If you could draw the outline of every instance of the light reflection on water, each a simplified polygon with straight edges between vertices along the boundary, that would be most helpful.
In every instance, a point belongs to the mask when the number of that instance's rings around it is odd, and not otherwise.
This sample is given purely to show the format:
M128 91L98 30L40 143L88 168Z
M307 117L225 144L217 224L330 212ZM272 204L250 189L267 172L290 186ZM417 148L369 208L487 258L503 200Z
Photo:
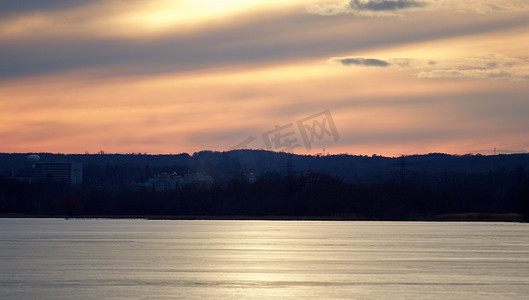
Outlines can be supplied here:
M160 221L133 220L0 219L0 299L127 299L131 298L230 299L283 298L344 299L517 299L529 297L529 224L505 223L368 222L274 221L198 221L182 220Z

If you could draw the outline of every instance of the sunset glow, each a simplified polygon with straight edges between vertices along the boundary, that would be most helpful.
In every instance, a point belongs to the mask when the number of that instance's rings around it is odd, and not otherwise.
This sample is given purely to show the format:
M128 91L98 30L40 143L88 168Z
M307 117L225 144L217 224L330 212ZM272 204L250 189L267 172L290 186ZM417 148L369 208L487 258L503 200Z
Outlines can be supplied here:
M361 1L354 5L346 1L222 1L55 1L6 4L0 16L0 152L32 152L91 153L101 150L120 153L176 153L206 150L227 151L251 135L257 139L249 148L263 148L262 135L279 125L286 125L323 111L330 110L340 137L338 141L324 137L310 151L301 145L292 152L314 154L324 147L331 153L398 155L435 152L458 154L477 152L488 154L495 148L505 152L523 152L529 149L529 52L529 5L524 1L404 1L407 5L395 5L394 1ZM280 147L268 150L285 151Z

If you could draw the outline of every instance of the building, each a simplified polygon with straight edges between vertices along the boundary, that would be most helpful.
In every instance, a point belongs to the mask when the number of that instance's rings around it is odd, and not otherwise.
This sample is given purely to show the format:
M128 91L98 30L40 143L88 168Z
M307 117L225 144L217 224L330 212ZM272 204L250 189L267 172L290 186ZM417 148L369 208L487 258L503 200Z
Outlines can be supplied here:
M257 179L254 173L247 173L243 174L245 175L247 182L251 183L255 183L257 180Z
M184 175L184 184L203 184L209 186L213 185L213 180L211 176L200 174L202 173L190 173Z
M171 174L167 173L157 174L154 178L149 178L145 185L146 188L155 191L161 192L175 190L179 189L183 186L183 182L184 182L183 178L175 173Z
M59 182L64 183L70 185L81 185L83 178L83 172L81 163L66 162L45 162L36 161L34 162L35 176L36 180L51 180L55 182Z
M191 184L202 184L210 187L213 183L212 177L198 173L186 174L182 177L173 172L172 174L166 173L158 174L154 177L148 179L145 183L145 188L149 190L161 192L181 189L183 186Z

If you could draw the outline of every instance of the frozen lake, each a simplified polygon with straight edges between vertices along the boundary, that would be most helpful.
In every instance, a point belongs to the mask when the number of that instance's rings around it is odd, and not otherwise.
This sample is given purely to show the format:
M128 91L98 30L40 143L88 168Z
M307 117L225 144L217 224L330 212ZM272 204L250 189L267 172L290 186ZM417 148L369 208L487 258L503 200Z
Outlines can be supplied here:
M512 223L416 222L266 221L125 220L109 219L78 220L50 219L0 219L0 299L205 299L304 299L520 299L529 297L529 224Z

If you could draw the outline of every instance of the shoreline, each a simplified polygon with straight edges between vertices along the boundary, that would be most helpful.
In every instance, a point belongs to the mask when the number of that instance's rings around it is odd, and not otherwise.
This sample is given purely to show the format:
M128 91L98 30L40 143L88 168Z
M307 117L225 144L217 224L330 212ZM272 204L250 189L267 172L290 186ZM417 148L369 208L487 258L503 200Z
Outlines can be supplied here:
M391 218L371 217L351 215L337 216L256 216L246 215L224 216L196 215L191 216L141 215L39 215L17 214L5 214L0 214L0 218L53 218L81 220L98 219L130 219L153 220L251 220L274 221L385 221L416 222L513 222L524 223L526 222L521 214L513 213L461 213L432 215L413 215L403 218Z

